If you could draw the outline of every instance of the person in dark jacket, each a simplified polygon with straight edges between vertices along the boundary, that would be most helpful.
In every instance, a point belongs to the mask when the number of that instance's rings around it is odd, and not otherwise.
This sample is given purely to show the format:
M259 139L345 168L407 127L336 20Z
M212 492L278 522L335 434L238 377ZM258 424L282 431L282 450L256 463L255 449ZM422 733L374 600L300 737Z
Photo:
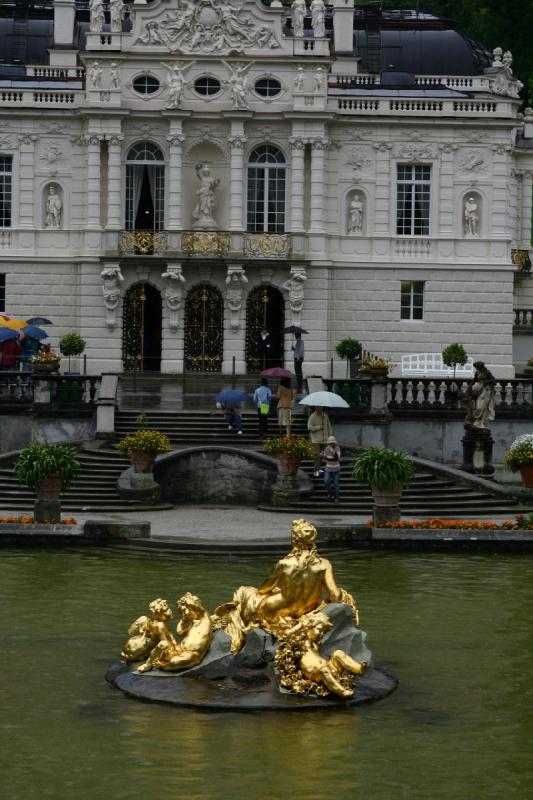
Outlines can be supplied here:
M300 333L295 333L295 343L292 348L293 352L294 366L295 376L296 374L297 391L301 393L303 386L303 373L302 368L305 352L304 343Z

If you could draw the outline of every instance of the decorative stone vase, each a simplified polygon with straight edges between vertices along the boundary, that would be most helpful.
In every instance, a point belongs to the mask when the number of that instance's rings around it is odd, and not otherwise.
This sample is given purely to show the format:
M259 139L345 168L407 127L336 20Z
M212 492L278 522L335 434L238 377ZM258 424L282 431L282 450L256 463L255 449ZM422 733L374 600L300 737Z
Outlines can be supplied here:
M403 488L403 483L398 483L382 490L373 485L371 489L373 498L373 516L374 524L378 526L386 522L400 521L401 515L399 503Z
M297 455L289 455L285 453L278 453L277 457L279 473L282 475L296 475L297 472L301 463L301 457Z
M54 473L35 486L35 493L39 501L40 500L52 501L59 499L61 488L61 481L59 473Z
M155 455L139 450L130 452L130 460L135 472L140 473L148 473L152 472L155 461Z
M533 488L533 464L526 464L519 467L524 487L527 488Z
M388 367L374 367L369 369L370 376L374 379L379 378L388 377Z
M60 362L59 359L32 365L32 368L35 374L40 375L44 375L51 374L58 371L60 366Z

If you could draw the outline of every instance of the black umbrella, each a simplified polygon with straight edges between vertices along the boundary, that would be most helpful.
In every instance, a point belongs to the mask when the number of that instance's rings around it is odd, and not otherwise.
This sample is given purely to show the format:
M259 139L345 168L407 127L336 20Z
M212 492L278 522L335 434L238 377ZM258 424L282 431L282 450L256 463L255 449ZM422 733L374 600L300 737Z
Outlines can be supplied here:
M53 324L50 320L44 317L40 316L36 316L31 318L27 320L28 325L49 325Z
M291 325L291 326L286 327L283 329L283 333L290 333L295 335L298 334L308 334L308 331L298 326Z

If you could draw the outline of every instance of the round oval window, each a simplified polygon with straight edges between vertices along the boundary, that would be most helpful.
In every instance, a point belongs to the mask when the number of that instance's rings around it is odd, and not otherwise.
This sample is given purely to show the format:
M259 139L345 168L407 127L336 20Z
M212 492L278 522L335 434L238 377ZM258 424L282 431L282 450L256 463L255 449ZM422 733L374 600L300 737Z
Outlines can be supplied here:
M133 88L137 93L146 95L147 94L151 94L157 91L160 87L160 81L154 76L149 74L145 74L134 79L133 84Z
M281 84L277 79L271 78L261 78L255 82L255 90L258 95L265 97L273 97L281 93Z
M221 84L219 80L211 76L202 76L194 81L194 88L197 93L204 96L211 96L218 93L221 88Z

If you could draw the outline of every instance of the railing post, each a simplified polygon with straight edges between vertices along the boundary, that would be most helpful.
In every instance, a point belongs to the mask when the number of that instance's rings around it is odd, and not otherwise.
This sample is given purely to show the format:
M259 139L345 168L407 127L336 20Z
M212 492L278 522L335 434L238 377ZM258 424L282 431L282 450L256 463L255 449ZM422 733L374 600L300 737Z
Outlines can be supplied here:
M100 395L97 404L96 427L96 438L110 438L114 435L115 413L116 398L118 383L118 375L104 375L101 380Z
M372 381L371 388L370 406L372 414L373 413L383 414L387 412L387 390L388 382L385 380L378 380L376 381Z
M333 380L333 375L334 361L333 356L330 360L330 380Z
M87 356L85 353L83 356L83 375L86 375L87 373Z
M232 358L232 389L236 388L235 387L236 367L236 358L234 355Z

